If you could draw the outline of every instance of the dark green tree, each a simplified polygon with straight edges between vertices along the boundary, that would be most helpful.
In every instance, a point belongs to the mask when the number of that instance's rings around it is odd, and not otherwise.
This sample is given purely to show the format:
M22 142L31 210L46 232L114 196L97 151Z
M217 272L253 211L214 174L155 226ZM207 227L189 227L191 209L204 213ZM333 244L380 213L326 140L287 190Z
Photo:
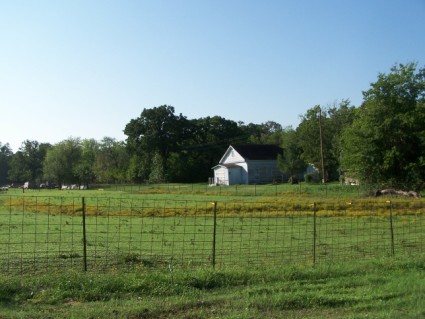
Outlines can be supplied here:
M151 169L151 162L149 157L143 155L145 154L140 155L135 153L131 153L131 149L129 152L129 163L126 175L126 180L139 183L144 182L148 182Z
M10 163L13 153L8 143L4 144L3 145L0 141L0 186L5 185L9 183L8 175Z
M81 161L82 151L81 140L78 138L70 138L58 143L48 150L44 162L44 177L47 181L55 183L60 187L64 184L79 183L81 178L77 175L78 171L77 168Z
M285 173L289 175L291 183L295 178L299 178L299 176L307 169L307 164L301 157L303 151L300 145L298 138L297 133L291 126L282 131L281 136L282 141L281 146L283 149L283 155L278 155L278 165L280 170Z
M245 134L249 136L247 139L248 143L257 144L269 144L280 145L282 141L280 138L283 131L281 124L273 121L269 121L259 124L249 123L247 126L240 122L240 125L243 130Z
M10 180L16 182L33 182L39 185L43 180L43 162L45 158L47 152L51 145L47 143L41 143L41 144L37 141L26 140L22 144L20 148L13 156L10 164L9 177Z
M301 158L306 162L314 165L322 173L321 139L321 135L320 131L322 127L322 136L324 164L324 168L323 169L325 174L324 178L326 182L329 180L332 173L332 169L336 169L331 166L330 156L331 154L331 133L328 129L328 119L324 110L318 105L308 110L304 116L302 116L301 122L296 130L298 137L299 145L302 149L302 153Z
M344 171L341 161L343 153L342 146L343 132L353 123L355 116L356 110L349 100L342 100L340 103L335 103L327 109L327 113L329 118L327 130L331 131L330 136L331 140L330 145L331 145L330 154L331 166L333 170L331 174L333 180L343 177Z
M212 174L212 167L216 165L229 145L235 143L246 143L248 137L237 123L219 116L191 119L186 127L185 139L181 143L178 149L171 155L170 159L172 170L169 170L169 176L172 180L182 182L195 182L206 181Z
M114 138L108 137L104 137L98 145L94 168L97 181L101 183L110 183L125 182L127 179L127 171L129 166L130 158L124 142L122 141L118 141Z
M357 177L364 183L373 187L391 187L405 189L423 189L425 177L425 68L417 69L417 63L394 65L389 74L380 73L376 82L371 84L370 90L363 92L364 102L357 112L357 116L352 125L344 134L343 153L343 163L353 176Z
M300 125L296 129L299 145L303 149L301 158L306 162L312 164L322 173L322 151L323 148L324 176L325 181L338 180L340 173L340 162L342 149L342 145L341 141L344 130L351 124L354 119L355 110L354 106L351 106L349 100L343 100L338 103L335 103L331 106L324 108L318 105L308 110L306 114L302 116ZM322 137L322 149L321 148L321 135ZM322 128L322 134L319 132Z
M167 180L166 174L164 170L163 158L158 154L160 153L155 153L152 159L152 163L150 172L149 179L148 178L149 183L160 183L166 180Z
M12 157L10 163L10 167L8 173L8 179L13 183L23 184L24 182L32 180L31 179L31 172L29 169L25 156L23 152L18 150Z
M73 169L75 175L78 179L78 184L88 187L90 183L95 181L95 174L94 169L99 148L99 145L97 141L93 139L84 139L81 143L81 157L79 161Z
M151 161L156 154L162 159L156 163L162 163L164 172L167 172L168 165L167 165L170 153L177 149L186 136L185 128L187 124L187 119L182 115L175 115L174 107L165 105L149 109L144 109L139 117L130 121L125 127L124 132L127 136L127 145L131 153L144 160L140 161L143 163ZM135 172L139 170L134 168L131 169ZM147 175L151 174L148 170ZM133 165L137 164L133 162Z

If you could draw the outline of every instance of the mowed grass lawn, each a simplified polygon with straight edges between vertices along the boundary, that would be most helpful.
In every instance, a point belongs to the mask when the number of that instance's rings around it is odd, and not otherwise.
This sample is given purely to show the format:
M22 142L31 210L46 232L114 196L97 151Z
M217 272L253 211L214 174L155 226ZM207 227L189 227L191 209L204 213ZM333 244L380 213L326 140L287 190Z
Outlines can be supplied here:
M174 269L166 271L138 271L128 272L86 273L64 270L47 274L0 277L0 318L161 318L351 318L419 318L425 318L425 260L421 258L412 260L389 258L365 262L357 261L316 266L286 265L264 268L251 267L216 270L199 268L193 269Z
M424 318L424 256L425 230L422 200L389 198L381 199L362 198L341 190L334 193L304 192L294 188L278 189L273 185L262 195L230 194L201 192L190 186L168 187L168 189L95 191L12 191L0 197L0 265L3 275L0 282L0 318L309 318ZM85 226L82 221L82 196L85 196ZM86 259L84 259L84 225L86 229ZM82 271L86 260L88 272Z

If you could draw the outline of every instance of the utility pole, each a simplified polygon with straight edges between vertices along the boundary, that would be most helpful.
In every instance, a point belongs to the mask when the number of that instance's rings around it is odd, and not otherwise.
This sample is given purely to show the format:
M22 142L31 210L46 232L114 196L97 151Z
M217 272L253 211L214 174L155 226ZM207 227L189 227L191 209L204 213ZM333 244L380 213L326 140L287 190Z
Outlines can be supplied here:
M319 121L320 139L320 143L321 157L322 175L322 183L325 183L325 178L324 161L323 144L323 137L322 126L322 122L321 109L319 105Z

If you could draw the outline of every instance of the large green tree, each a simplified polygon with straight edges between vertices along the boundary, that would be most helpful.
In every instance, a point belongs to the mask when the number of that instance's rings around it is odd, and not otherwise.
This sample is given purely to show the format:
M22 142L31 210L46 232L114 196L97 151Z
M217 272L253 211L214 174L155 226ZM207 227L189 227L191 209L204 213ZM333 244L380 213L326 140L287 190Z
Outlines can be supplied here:
M302 150L297 133L291 126L281 132L281 139L282 141L280 146L283 148L283 155L278 155L278 165L280 170L285 173L289 175L292 181L300 175L305 171L307 167L307 163L301 158L302 154Z
M169 181L182 182L206 181L212 173L211 169L218 161L228 146L232 142L243 143L248 141L249 136L238 123L218 116L189 120L182 115L175 115L173 107L164 105L150 109L144 109L139 118L133 119L126 125L124 132L127 136L127 145L131 155L128 174L133 180L144 180L155 182L165 179Z
M125 182L127 179L127 171L129 164L130 158L125 145L124 141L118 141L114 138L108 137L104 137L98 144L97 157L96 155L94 169L97 181L101 183L110 183Z
M357 116L351 127L345 131L343 142L343 161L344 167L350 170L350 174L359 178L362 182L375 187L395 187L403 189L414 189L418 190L424 188L425 173L425 68L418 69L416 63L393 65L389 74L380 73L376 82L371 84L370 90L363 92L364 102L357 112Z
M243 143L247 141L248 137L239 124L234 121L226 119L220 116L202 118L189 120L186 128L185 139L181 142L179 146L171 156L170 160L173 164L169 171L169 176L172 180L182 182L195 182L206 181L212 174L212 167L216 165L229 145L233 143Z
M89 183L95 181L95 175L94 168L96 160L99 151L99 144L96 140L92 139L84 139L81 143L81 157L77 164L73 168L74 175L78 178L78 184L88 187Z
M259 124L250 123L246 125L239 123L244 133L248 136L247 141L254 144L269 144L280 145L282 142L281 137L281 133L284 131L282 127L279 123L272 121L267 121L267 122Z
M129 149L139 160L138 162L132 161L132 171L137 174L143 170L133 166L139 163L148 163L151 165L162 165L161 169L157 167L154 170L167 172L169 156L173 150L177 149L186 136L186 132L185 128L187 124L187 119L182 115L174 115L175 111L174 107L165 105L148 109L144 109L139 117L131 120L125 127L124 132L127 136L127 144ZM150 175L150 171L154 168L150 167L143 173L145 177ZM152 161L154 157L158 160Z
M77 138L70 138L56 144L51 148L47 152L44 164L44 178L49 181L58 184L58 186L65 184L76 183L80 183L80 177L78 171L78 165L81 163L82 153L81 139Z
M10 163L13 153L8 143L4 144L3 145L0 141L0 186L4 185L9 183L8 174Z
M43 162L45 158L47 152L51 147L51 145L47 143L40 143L37 141L29 140L25 140L22 144L18 151L13 155L10 164L9 175L9 179L14 182L27 182L25 181L33 182L40 184L43 180Z
M312 164L322 173L322 150L323 152L323 168L325 181L337 180L340 174L340 161L342 149L341 142L344 130L351 124L354 119L355 110L354 106L350 105L350 101L345 99L328 107L322 107L318 105L310 109L302 116L300 125L296 129L299 145L302 149L302 153L301 158L306 162Z

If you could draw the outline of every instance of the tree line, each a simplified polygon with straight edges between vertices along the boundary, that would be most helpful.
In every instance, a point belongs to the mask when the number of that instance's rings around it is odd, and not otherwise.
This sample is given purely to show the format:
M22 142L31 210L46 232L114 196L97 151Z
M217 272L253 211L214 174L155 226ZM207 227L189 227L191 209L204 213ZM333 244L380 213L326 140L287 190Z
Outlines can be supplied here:
M127 139L123 142L107 136L100 141L92 139L70 138L53 145L30 140L24 141L16 153L12 152L8 143L0 145L0 185L30 181L39 184L49 182L58 185L66 184L163 182L205 182L212 174L212 167L216 165L230 144L273 144L282 147L283 153L278 159L280 170L290 176L300 175L309 163L318 169L317 178L326 182L338 180L348 176L372 187L389 187L420 190L424 188L425 172L425 68L418 68L417 63L393 65L389 73L379 73L376 81L363 94L363 103L356 108L347 98L326 106L315 105L302 115L298 127L282 127L279 123L272 121L260 124L237 122L219 116L190 119L181 114L176 114L174 107L167 105L144 109L138 117L130 120L123 129Z

